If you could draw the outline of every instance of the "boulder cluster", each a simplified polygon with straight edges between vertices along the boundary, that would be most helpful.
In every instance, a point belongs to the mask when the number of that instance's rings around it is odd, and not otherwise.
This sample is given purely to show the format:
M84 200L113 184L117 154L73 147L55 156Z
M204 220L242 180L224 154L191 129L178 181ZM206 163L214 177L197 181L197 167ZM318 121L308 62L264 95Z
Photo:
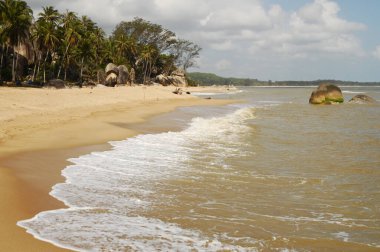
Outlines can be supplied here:
M177 87L185 87L187 86L187 82L186 78L185 71L181 69L178 69L174 71L168 76L168 75L161 74L157 76L155 81L160 84L164 86L173 85Z
M320 84L317 89L313 91L310 97L309 102L311 104L333 104L342 103L344 102L344 98L342 92L340 88L334 85L330 84ZM350 103L363 104L367 104L376 103L376 100L366 95L360 94L352 98L349 102Z
M124 84L133 85L135 80L135 72L133 68L129 71L128 72L128 68L124 65L117 66L113 63L109 63L106 67L105 70L105 77L106 75L104 82L107 86L114 86L117 84Z

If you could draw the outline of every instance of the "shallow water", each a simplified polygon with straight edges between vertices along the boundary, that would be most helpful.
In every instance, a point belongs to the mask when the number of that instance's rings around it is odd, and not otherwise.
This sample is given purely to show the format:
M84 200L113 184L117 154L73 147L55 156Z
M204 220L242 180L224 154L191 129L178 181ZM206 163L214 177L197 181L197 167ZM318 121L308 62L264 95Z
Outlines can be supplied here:
M70 208L41 213L30 220L23 221L18 223L37 237L60 246L80 251L300 251L360 251L380 248L380 106L346 104L330 106L313 106L306 103L313 88L246 88L240 93L228 94L229 98L244 99L247 103L214 108L194 107L179 110L171 114L156 118L150 123L160 125L164 121L178 130L171 132L143 134L123 141L111 142L112 150L94 153L71 159L72 164L62 172L68 181L54 186L51 194L64 202ZM380 101L380 88L348 87L343 89L347 100L357 93L365 93Z

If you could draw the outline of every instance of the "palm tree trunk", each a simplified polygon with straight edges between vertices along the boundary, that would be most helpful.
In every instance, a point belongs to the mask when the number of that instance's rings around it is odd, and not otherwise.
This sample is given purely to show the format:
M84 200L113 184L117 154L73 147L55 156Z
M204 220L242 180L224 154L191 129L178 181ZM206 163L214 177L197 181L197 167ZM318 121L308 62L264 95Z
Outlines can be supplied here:
M36 77L39 76L40 71L40 67L41 61L42 53L41 53L38 58L38 65L37 70Z
M70 60L70 58L71 57L67 56L67 60L65 65L64 80L65 82L67 78L67 72Z
M144 62L144 69L143 67L144 71L143 82L144 85L146 81L146 74L147 64L148 63Z
M36 74L37 67L37 63L36 60L35 60L33 72L32 78L32 82L34 82Z
M3 43L1 53L0 68L0 81L2 81L2 77L1 72L3 71L1 71L3 67L4 54L5 52L4 53L5 49L5 45Z
M44 74L44 83L46 83L46 64L49 52L47 51L44 61L44 69L43 72L44 70L43 76Z
M15 75L15 50L16 52L15 48L16 48L14 45L13 50L12 65L12 82L15 82L15 78L16 80Z
M70 44L68 44L66 48L65 52L63 56L63 60L61 66L60 64L59 70L57 75L57 79L59 78L61 71L62 67L65 63L66 56L69 49Z
M81 61L81 65L80 78L82 82L83 79L83 70L84 62L84 58L83 56Z

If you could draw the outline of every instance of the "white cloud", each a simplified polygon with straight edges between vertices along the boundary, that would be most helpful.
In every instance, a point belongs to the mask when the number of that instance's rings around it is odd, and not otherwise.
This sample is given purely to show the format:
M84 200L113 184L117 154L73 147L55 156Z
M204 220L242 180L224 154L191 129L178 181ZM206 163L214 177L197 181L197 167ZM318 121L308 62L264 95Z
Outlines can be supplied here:
M373 52L373 56L380 60L380 46L379 44Z
M281 60L288 63L292 60L307 59L319 59L325 63L325 58L330 59L334 57L359 58L366 54L356 31L366 30L366 25L345 19L340 16L340 7L335 0L311 0L305 5L291 11L287 11L278 4L270 6L265 5L265 0L236 0L232 1L222 0L194 0L190 1L180 0L90 0L47 0L46 3L54 6L61 11L68 9L72 10L82 15L88 15L109 33L113 30L116 24L123 20L130 20L134 17L138 16L153 22L158 23L175 32L179 37L191 40L199 44L203 49L202 54L208 55L207 64L201 65L208 67L204 71L217 71L227 66L225 59L232 65L228 67L238 69L241 64L249 66L257 65L259 60L269 62L277 62ZM32 0L28 2L34 9L38 9L41 1ZM380 55L378 47L374 55ZM252 74L248 71L246 75Z
M211 43L210 46L211 48L216 50L221 51L232 50L233 48L233 44L231 40L226 40L226 41L214 43Z

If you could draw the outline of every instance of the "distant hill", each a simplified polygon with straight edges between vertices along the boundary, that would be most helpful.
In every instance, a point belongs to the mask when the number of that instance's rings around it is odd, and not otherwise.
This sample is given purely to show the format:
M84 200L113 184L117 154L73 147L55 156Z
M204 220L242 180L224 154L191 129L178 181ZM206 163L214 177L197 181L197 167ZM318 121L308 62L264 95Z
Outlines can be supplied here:
M207 86L214 85L224 85L247 86L317 86L322 83L326 83L333 84L339 86L355 86L359 85L376 86L380 86L380 82L354 82L350 81L330 80L301 81L263 81L256 79L227 77L229 78L219 76L215 74L211 73L192 72L187 74L190 84L193 85Z

